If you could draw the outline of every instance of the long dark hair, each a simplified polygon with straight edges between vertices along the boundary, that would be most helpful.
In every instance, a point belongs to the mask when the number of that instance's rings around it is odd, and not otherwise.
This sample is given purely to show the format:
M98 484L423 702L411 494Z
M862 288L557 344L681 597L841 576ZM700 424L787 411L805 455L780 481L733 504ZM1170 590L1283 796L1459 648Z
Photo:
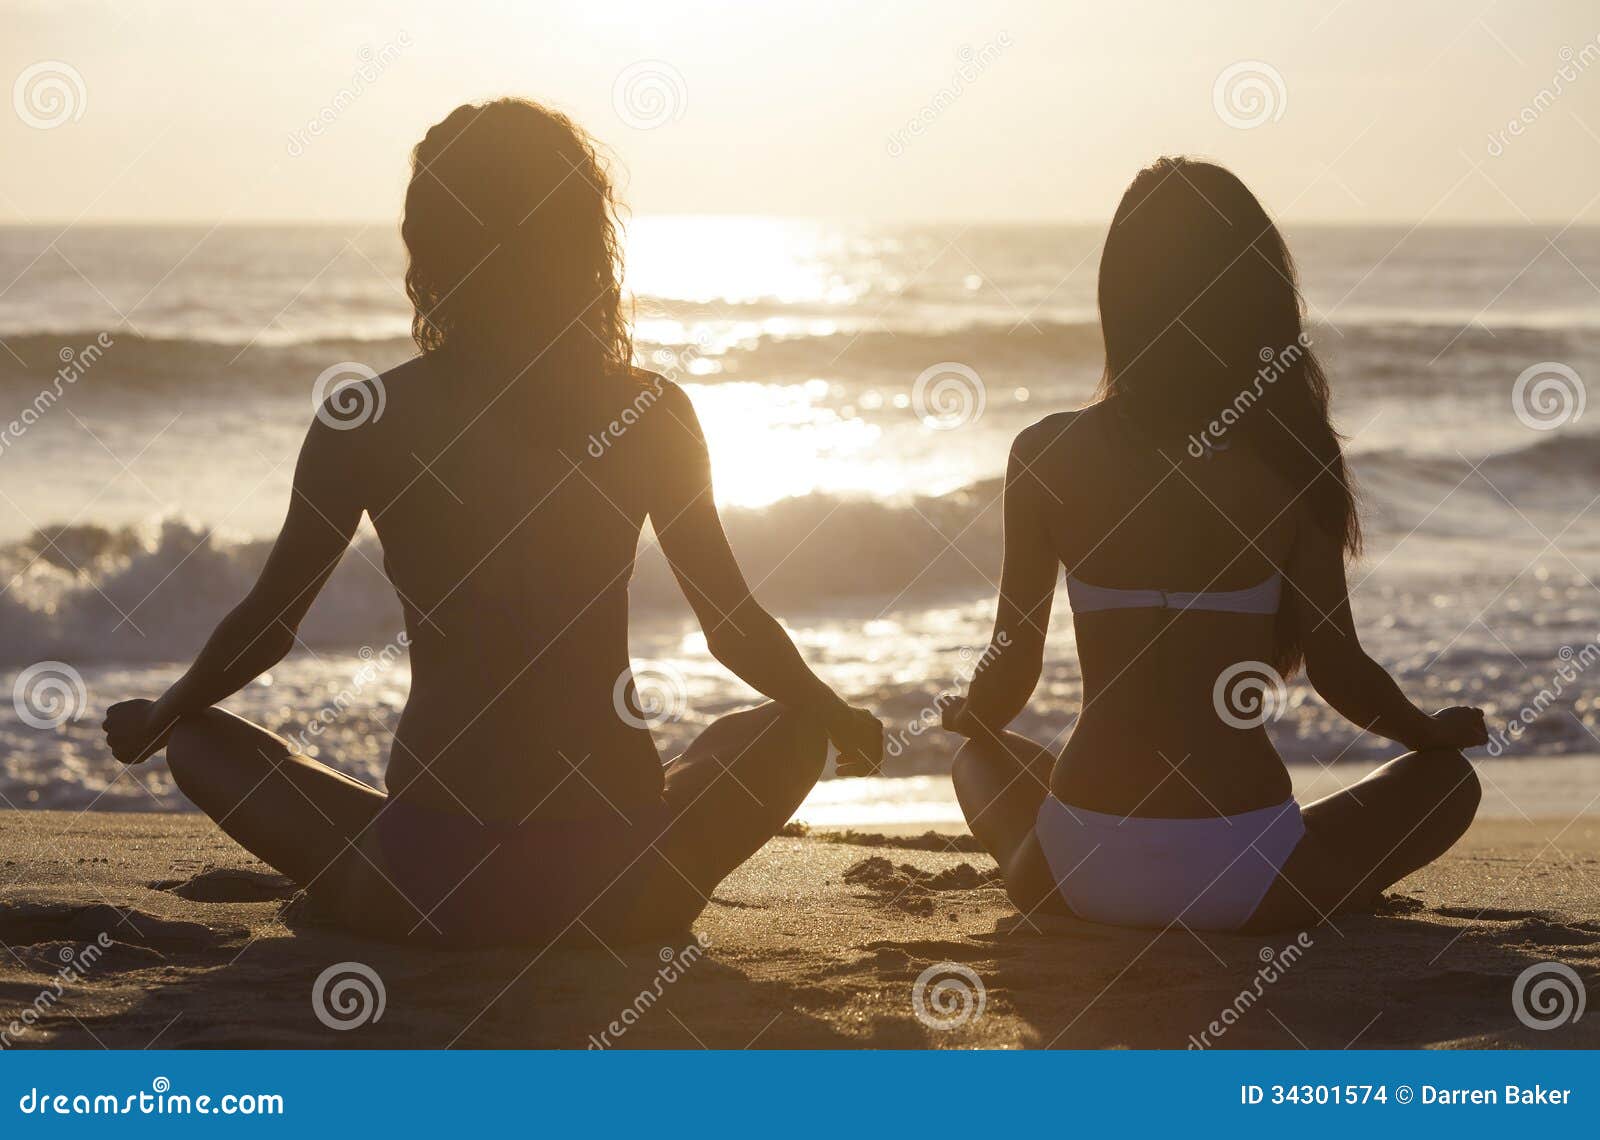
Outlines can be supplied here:
M404 281L414 308L412 335L424 355L449 350L505 359L519 367L535 362L565 369L628 370L633 352L623 302L618 209L610 176L591 138L567 116L525 99L504 98L457 108L429 130L413 152L401 233L410 257Z
M1354 558L1362 537L1357 507L1339 436L1330 420L1328 381L1306 334L1295 268L1282 236L1258 200L1235 175L1214 163L1165 156L1139 173L1123 195L1105 242L1097 287L1107 363L1099 392L1161 446L1199 457L1212 447L1246 446L1279 473L1308 507L1310 519ZM1286 605L1278 615L1275 665L1287 676L1302 663L1303 637Z

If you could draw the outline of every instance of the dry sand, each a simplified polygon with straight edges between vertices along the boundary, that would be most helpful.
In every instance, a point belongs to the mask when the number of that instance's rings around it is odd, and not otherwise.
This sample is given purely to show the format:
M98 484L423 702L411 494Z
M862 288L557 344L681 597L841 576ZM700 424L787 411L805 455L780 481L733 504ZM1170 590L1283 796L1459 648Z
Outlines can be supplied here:
M1310 948L1254 997L1263 955L1293 943L1294 932L1270 938L1130 931L1054 919L1028 927L993 883L993 862L979 854L919 849L914 838L849 844L819 836L776 839L722 886L695 928L708 949L574 946L453 953L400 948L339 933L283 913L291 889L199 816L8 811L0 822L4 888L0 890L0 1026L31 1008L38 1022L9 1034L12 1047L588 1047L593 1040L620 1047L1184 1047L1248 989L1252 999L1216 1043L1221 1047L1600 1046L1600 1012L1545 1032L1525 1028L1512 1013L1512 983L1529 964L1556 960L1576 969L1590 993L1600 993L1600 816L1545 822L1482 820L1447 859L1402 883L1382 916L1351 916L1309 933ZM314 1015L311 992L320 973L339 962L361 962L381 976L387 1001L381 1017L351 1030L330 1030ZM917 1017L912 992L919 974L942 963L972 970L984 987L983 1009L952 1029L934 1029ZM56 997L55 975L104 932L109 947ZM675 981L662 981L663 956L676 954Z

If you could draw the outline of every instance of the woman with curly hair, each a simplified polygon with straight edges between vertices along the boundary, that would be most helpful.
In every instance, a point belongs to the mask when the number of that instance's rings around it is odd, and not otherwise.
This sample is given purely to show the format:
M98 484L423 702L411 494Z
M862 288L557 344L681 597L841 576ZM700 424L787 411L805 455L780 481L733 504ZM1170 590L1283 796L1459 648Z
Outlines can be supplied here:
M189 670L157 701L126 701L109 709L105 730L116 758L134 764L163 749L178 787L238 842L307 889L321 910L350 927L452 945L553 939L576 925L609 940L685 929L722 879L783 826L821 773L831 739L846 773L872 770L881 760L882 726L814 677L777 621L755 601L727 542L713 497L706 444L688 396L664 378L635 370L623 301L617 212L610 179L588 136L565 116L523 99L457 107L415 147L403 225L418 358L329 398L305 437L285 525L254 589L221 623ZM283 738L213 706L277 663L295 644L298 625L367 515L404 612L413 683L390 748L385 794L293 750ZM711 653L772 702L720 718L663 768L628 665L628 584L647 519L704 630Z

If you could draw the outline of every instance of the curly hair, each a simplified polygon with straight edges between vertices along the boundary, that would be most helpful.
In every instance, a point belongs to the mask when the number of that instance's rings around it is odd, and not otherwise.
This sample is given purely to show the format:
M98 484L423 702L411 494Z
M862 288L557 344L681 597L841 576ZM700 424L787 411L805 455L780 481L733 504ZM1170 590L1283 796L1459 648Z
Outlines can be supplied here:
M414 151L401 231L409 258L404 282L413 307L412 337L424 355L449 350L476 355L511 356L527 367L537 362L624 371L630 368L633 344L623 305L620 212L609 173L592 139L567 116L525 99L504 98L459 107L429 129Z

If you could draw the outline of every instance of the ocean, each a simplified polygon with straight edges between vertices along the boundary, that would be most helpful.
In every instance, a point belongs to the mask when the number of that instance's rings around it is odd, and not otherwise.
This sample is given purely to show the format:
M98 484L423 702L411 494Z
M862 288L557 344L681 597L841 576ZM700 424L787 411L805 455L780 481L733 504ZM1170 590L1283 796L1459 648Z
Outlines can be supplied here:
M1103 226L882 226L752 218L641 217L630 226L627 250L640 362L685 384L705 424L732 542L757 590L822 674L890 725L889 779L869 786L885 817L946 773L955 742L925 725L936 695L970 672L987 638L999 565L998 481L1012 436L1030 421L1089 400L1103 364L1093 295ZM97 725L107 703L161 692L254 579L280 520L318 376L343 363L385 369L412 354L396 229L374 226L0 228L0 684L0 802L38 807L183 810L162 763L124 771L105 755ZM1600 229L1290 228L1307 300L1310 338L1328 366L1368 525L1368 553L1350 576L1363 641L1420 704L1482 704L1501 735L1493 753L1514 759L1600 753L1600 435L1583 383L1600 374ZM319 724L310 746L322 760L376 783L408 681L399 614L367 529L306 619L303 648L228 704L292 738ZM668 756L711 719L756 697L711 660L656 551L645 549L632 588L635 668L671 680L670 713L654 729ZM1369 763L1396 750L1341 721L1296 678L1269 731L1293 766ZM1048 741L1069 732L1082 692L1065 598L1058 603L1043 680L1018 729Z

